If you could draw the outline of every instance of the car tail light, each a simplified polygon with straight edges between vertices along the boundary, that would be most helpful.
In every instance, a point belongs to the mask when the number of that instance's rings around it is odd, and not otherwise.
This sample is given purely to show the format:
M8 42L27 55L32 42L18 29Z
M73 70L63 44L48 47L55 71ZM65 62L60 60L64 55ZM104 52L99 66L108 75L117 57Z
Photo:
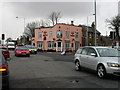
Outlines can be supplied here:
M0 66L0 72L4 73L4 72L8 71L8 66L7 65L4 65Z
M3 51L3 54L9 54L9 51Z
M26 53L30 53L28 50Z

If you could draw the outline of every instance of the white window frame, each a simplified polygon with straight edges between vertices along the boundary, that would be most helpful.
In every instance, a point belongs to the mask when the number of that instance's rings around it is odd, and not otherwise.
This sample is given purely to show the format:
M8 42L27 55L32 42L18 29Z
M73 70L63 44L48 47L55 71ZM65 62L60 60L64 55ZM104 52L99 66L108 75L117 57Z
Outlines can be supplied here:
M43 42L42 41L38 41L37 43L37 47L40 49L43 49Z
M49 31L49 37L52 38L53 36L53 31Z
M38 38L42 38L42 32L38 32Z
M66 38L68 38L69 40L70 31L66 31Z
M52 41L48 41L48 49L53 49L54 47L54 42Z
M79 34L80 33L76 32L75 38L79 38Z

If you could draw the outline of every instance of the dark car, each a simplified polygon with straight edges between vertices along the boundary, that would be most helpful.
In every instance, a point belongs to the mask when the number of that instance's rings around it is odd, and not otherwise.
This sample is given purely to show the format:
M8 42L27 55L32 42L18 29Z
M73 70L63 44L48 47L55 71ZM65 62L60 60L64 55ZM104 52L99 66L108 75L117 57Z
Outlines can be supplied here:
M7 59L6 61L3 55L3 54L0 54L0 80L3 80L1 81L2 83L2 89L6 88L5 89L7 88L8 90L9 86L9 75L8 64Z
M2 54L4 55L5 59L10 58L10 53L7 47L5 46L0 46L0 50L2 50Z

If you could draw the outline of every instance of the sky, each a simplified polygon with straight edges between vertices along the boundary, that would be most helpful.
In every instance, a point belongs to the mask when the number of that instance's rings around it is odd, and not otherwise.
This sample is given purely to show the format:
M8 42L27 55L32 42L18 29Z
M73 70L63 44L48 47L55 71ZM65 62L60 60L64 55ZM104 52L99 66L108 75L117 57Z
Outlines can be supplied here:
M60 1L56 0L1 0L0 3L0 33L1 33L5 34L6 38L10 37L14 39L15 39L21 36L24 31L24 17L25 19L25 25L30 22L42 19L47 21L48 20L48 16L54 11L57 12L61 12L61 16L62 16L59 22L59 23L63 23L70 24L71 20L73 20L75 25L83 24L86 25L88 24L90 26L94 20L95 18L93 14L94 14L94 0L58 0ZM97 4L97 15L96 13L97 19L97 29L100 33L101 31L101 35L109 35L110 29L108 29L107 24L105 21L106 19L110 19L118 14L118 1L120 1L120 0L96 0ZM88 21L87 23L87 19L88 17ZM18 17L20 18L15 18Z

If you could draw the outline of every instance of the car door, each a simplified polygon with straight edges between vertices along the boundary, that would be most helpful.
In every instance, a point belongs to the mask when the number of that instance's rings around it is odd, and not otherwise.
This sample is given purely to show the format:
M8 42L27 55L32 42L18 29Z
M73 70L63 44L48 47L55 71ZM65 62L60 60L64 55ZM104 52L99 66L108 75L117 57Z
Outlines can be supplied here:
M94 48L89 48L88 53L88 57L86 58L88 58L87 62L88 64L88 68L89 68L93 70L95 70L98 62L98 58L97 55L98 57L97 53ZM95 56L91 54L93 54L94 52Z
M82 48L80 48L76 51L75 58L76 59L80 60Z
M83 48L83 50L82 50L80 58L82 68L83 67L88 68L88 64L87 61L88 57L87 59L88 55L87 56L88 51L88 48Z

